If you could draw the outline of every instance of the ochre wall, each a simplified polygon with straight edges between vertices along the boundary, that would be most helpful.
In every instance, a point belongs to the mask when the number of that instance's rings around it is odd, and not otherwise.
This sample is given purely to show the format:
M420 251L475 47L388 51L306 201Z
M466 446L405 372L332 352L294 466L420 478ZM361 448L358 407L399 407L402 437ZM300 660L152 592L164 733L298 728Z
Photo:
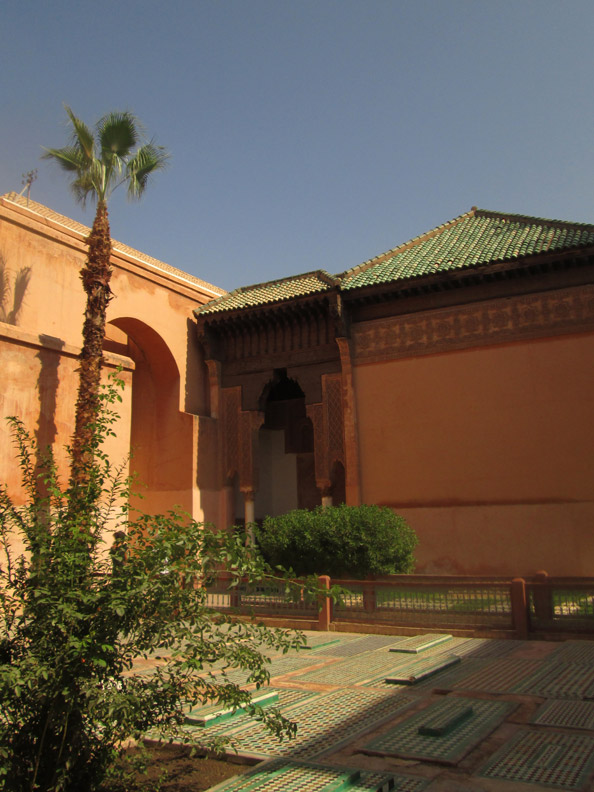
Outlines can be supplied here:
M553 575L594 575L594 333L507 344L356 366L354 371L363 502L386 504L405 516L420 537L417 572L529 575L542 569Z
M220 291L116 243L112 257L112 300L108 306L107 361L124 364L126 388L117 435L109 448L115 463L127 457L131 443L138 451L132 463L146 485L142 508L148 512L165 510L178 503L200 521L205 517L197 479L197 416L208 412L206 371L197 341L192 316L193 308L218 295ZM77 387L76 357L80 349L85 298L79 274L86 257L85 228L37 204L27 205L23 198L0 196L0 260L12 288L18 273L28 269L28 281L18 314L9 318L5 311L0 317L0 370L3 376L0 397L0 477L18 497L18 477L4 416L16 414L43 445L53 442L64 469L63 446L70 441ZM1 308L11 307L12 293Z

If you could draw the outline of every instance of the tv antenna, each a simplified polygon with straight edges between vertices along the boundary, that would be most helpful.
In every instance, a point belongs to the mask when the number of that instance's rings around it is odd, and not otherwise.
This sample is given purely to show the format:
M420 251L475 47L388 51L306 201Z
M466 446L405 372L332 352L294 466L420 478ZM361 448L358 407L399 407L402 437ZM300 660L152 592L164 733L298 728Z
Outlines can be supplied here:
M26 198L28 206L29 201L31 186L33 182L37 179L37 169L33 169L25 174L22 174L22 182L23 188L19 194L22 196L26 189L27 192Z

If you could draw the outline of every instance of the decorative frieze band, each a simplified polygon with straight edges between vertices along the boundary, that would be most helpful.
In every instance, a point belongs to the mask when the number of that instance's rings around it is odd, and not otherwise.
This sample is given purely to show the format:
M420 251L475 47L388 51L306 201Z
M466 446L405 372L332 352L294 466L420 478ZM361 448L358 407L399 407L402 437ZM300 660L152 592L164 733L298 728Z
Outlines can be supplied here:
M444 352L478 346L594 330L594 286L588 285L558 291L502 299L422 313L363 322L353 327L353 340L356 362L370 362Z

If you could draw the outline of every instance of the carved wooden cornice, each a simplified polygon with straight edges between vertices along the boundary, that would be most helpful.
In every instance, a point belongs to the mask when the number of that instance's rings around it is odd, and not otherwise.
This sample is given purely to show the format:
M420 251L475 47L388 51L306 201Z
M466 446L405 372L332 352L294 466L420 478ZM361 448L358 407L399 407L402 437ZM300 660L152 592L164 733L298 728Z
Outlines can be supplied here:
M357 362L371 362L444 352L472 347L553 336L594 330L594 285L579 287L495 300L419 313L362 322L353 326L353 339L354 357Z

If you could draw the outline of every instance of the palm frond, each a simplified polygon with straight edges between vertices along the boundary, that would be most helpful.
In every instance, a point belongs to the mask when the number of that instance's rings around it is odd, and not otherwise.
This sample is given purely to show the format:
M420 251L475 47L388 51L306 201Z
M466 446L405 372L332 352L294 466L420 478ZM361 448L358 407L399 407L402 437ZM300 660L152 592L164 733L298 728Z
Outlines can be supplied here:
M81 120L77 118L69 107L65 107L74 131L70 145L60 148L44 148L43 158L55 161L64 170L73 174L74 178L70 186L75 199L84 206L89 197L105 202L115 188L128 181L128 198L138 198L144 191L150 174L164 167L169 155L163 147L156 146L153 142L143 145L133 154L133 149L141 139L142 127L134 115L128 112L113 112L105 115L96 123L97 145L91 131Z
M102 159L115 155L121 158L127 157L139 139L138 122L130 112L112 112L102 117L97 124L97 130Z
M151 142L141 147L131 159L127 162L128 193L128 197L131 199L140 197L144 191L147 185L149 177L152 173L165 168L170 155L164 147L158 146Z
M43 159L51 159L57 162L63 170L71 172L78 172L85 169L88 165L85 155L81 152L79 148L75 146L67 146L59 149L49 148L44 148L45 153L42 156Z
M71 183L70 188L73 195L77 203L80 203L84 208L89 197L94 201L97 199L99 191L91 173L83 172Z
M69 117L73 127L73 146L79 148L89 163L95 157L94 151L95 145L93 133L91 131L82 120L75 116L70 107L65 105L65 109Z

